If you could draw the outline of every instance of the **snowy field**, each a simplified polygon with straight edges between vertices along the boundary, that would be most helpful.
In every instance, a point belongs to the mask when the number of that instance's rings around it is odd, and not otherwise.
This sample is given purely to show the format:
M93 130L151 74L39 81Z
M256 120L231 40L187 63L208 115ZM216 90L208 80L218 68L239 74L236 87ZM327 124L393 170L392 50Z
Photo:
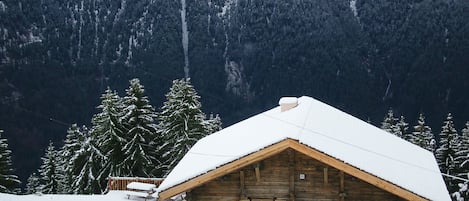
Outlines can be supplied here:
M142 201L146 200L142 198L132 197L131 195L130 199L127 198L126 191L111 191L107 194L103 195L59 195L55 194L45 195L34 194L30 195L16 195L0 193L0 201L130 201ZM155 201L155 199L146 199L148 201Z

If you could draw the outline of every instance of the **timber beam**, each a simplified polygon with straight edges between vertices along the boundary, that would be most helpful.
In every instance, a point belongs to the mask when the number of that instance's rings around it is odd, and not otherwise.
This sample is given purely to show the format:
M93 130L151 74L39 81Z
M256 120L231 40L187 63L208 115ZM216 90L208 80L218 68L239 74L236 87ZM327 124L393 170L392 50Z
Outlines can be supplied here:
M288 139L290 143L289 147L314 159L324 163L332 167L342 171L359 179L377 187L393 194L407 200L418 201L429 200L425 198L413 193L394 184L357 168L342 161L337 159L317 150L306 145L302 144L296 140Z
M422 201L427 199L401 187L362 170L357 168L342 161L317 150L292 139L286 139L264 148L258 151L245 156L224 165L199 176L189 179L186 181L172 187L164 190L159 193L159 200L165 200L173 196L190 190L217 178L233 172L238 171L242 168L256 163L279 153L290 148L341 171L346 174L351 175L359 179L386 191L407 200L415 200ZM325 182L327 179L325 176Z
M328 167L324 167L323 170L323 178L324 186L327 186L329 182L328 175Z
M164 190L159 193L159 200L165 200L170 198L175 195L179 194L194 188L202 185L205 183L232 172L244 167L251 165L264 159L275 155L289 148L290 144L289 139L287 139L274 144L269 146L263 149L248 155L224 165L218 168L196 177L177 185L170 188Z
M294 150L288 149L290 150L287 150L289 158L289 201L295 201L295 154Z

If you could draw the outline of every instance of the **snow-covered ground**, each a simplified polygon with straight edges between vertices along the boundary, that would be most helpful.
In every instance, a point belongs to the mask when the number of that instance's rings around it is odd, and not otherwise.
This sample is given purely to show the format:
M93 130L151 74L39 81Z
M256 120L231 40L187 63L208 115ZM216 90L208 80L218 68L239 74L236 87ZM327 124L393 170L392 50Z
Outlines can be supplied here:
M104 195L69 195L49 194L45 194L41 195L37 194L27 195L16 195L0 193L0 201L141 201L145 200L145 199L131 196L130 199L127 198L126 191L111 191ZM154 201L157 199L146 199L148 201Z

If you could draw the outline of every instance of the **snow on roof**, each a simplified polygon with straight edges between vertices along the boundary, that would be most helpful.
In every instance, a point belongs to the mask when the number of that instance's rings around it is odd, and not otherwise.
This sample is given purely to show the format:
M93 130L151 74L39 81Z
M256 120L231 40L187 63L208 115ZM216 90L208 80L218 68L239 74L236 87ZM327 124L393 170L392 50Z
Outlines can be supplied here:
M279 105L286 104L296 104L298 100L298 98L294 97L282 97L279 101Z
M126 186L128 190L129 189L142 190L148 191L152 191L155 187L156 189L156 185L154 184L145 183L137 182L132 182L130 183Z
M374 126L310 97L300 97L298 101L298 106L290 110L283 112L277 107L247 119L206 137L198 141L189 151L161 184L158 190L160 192L198 176L216 168L288 138L297 140L301 143L327 154L344 162L431 200L451 200L435 159L432 153L384 131Z

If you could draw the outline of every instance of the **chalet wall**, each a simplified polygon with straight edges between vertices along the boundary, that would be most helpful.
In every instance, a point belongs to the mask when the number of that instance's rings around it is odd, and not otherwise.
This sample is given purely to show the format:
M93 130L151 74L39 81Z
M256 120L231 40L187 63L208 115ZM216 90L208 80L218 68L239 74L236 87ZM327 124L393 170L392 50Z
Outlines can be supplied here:
M248 166L207 183L192 190L187 194L190 201L230 201L249 200L250 197L252 201L265 200L275 200L306 201L336 201L349 200L353 201L357 200L364 201L386 200L393 201L402 199L358 179L350 175L344 174L337 170L296 151L289 149L270 158L264 160L257 164ZM300 174L304 175L304 179L300 179Z

